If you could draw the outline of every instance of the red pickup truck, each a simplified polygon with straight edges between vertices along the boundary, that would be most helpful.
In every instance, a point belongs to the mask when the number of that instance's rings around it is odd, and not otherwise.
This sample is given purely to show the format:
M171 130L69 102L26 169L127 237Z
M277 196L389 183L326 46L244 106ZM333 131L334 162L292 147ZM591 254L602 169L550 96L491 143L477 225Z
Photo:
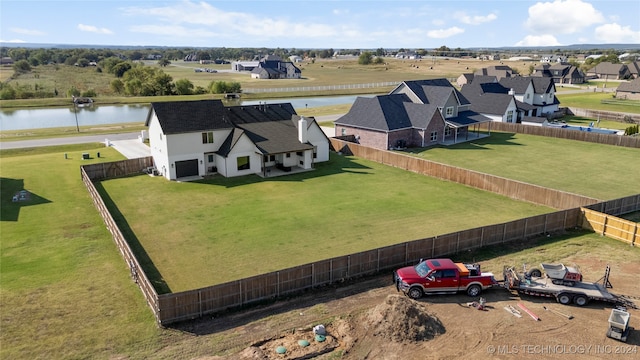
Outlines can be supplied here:
M499 284L492 273L482 273L479 264L457 263L449 259L430 259L428 260L420 261L417 265L405 267L394 271L394 281L398 290L401 291L413 299L417 299L421 297L425 294L435 294L456 293L460 291L465 291L470 296L474 297L479 295L481 291L492 287Z

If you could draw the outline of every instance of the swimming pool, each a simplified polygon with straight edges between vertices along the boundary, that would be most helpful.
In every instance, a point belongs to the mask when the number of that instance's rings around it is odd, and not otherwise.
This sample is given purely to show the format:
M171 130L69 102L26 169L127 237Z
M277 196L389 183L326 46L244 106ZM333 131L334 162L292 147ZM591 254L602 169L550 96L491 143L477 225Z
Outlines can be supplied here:
M590 132L604 134L618 134L618 131L616 130L607 129L590 127L583 126L579 126L563 124L561 125L550 125L550 127L554 127L566 129L571 130Z

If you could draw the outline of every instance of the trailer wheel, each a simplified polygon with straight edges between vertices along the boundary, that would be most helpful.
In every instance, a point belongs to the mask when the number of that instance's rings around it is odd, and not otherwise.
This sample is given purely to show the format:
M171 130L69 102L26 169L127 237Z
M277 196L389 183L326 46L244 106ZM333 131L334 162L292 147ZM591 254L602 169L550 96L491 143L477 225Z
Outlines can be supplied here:
M575 304L578 306L583 306L587 305L589 299L586 296L582 295L576 295L573 299L574 304Z
M534 268L530 270L529 269L528 273L527 273L529 277L541 277L542 275L541 271L539 269L535 268Z
M415 287L415 286L410 288L407 294L410 298L414 299L418 299L422 297L423 295L423 291L419 287Z
M467 292L468 296L475 297L479 295L481 293L482 289L479 285L475 284L474 285L470 285L467 289Z
M557 301L562 304L565 305L567 305L571 303L573 298L571 294L567 293L560 293L557 297Z

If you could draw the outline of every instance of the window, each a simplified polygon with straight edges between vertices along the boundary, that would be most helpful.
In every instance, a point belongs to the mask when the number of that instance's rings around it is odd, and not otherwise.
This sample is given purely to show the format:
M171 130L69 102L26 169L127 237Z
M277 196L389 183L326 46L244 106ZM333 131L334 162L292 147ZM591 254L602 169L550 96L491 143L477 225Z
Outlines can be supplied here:
M447 107L446 110L445 116L448 117L452 117L454 114L454 108L452 105L451 107Z
M212 143L214 142L213 132L203 132L202 135L202 142L203 144Z
M214 156L213 154L209 154L208 157L208 163L213 163L214 161Z
M290 158L291 157L291 153L286 153L286 158Z
M450 136L452 132L450 127L446 127L445 130L445 136Z
M507 122L511 123L512 121L513 123L513 110L509 110L507 113L507 119L506 117Z
M430 137L430 141L437 141L437 137L438 135L437 131L433 131L432 133L431 131Z
M244 156L242 157L238 157L237 160L237 171L250 169L250 157L248 156Z
M342 136L345 136L346 134L346 129L344 128L341 129Z

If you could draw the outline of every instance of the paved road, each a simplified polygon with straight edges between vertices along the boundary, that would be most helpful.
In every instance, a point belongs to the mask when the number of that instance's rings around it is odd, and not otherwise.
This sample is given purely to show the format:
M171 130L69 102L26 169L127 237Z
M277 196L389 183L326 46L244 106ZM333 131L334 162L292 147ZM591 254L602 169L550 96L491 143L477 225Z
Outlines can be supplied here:
M52 138L32 140L10 141L0 142L0 149L10 149L34 147L53 146L59 145L74 144L98 142L104 143L106 138L111 141L116 140L128 140L137 139L141 132L131 132L129 133L98 135L74 136L58 138Z
M0 150L63 145L72 144L93 143L97 142L106 144L108 139L109 145L117 150L129 159L150 156L150 148L139 140L140 132L130 132L118 134L75 136L67 137L30 140L0 142ZM316 117L316 121L320 122L325 121L333 121L343 115L329 115ZM335 136L334 128L328 127L322 127L322 129L329 138Z

